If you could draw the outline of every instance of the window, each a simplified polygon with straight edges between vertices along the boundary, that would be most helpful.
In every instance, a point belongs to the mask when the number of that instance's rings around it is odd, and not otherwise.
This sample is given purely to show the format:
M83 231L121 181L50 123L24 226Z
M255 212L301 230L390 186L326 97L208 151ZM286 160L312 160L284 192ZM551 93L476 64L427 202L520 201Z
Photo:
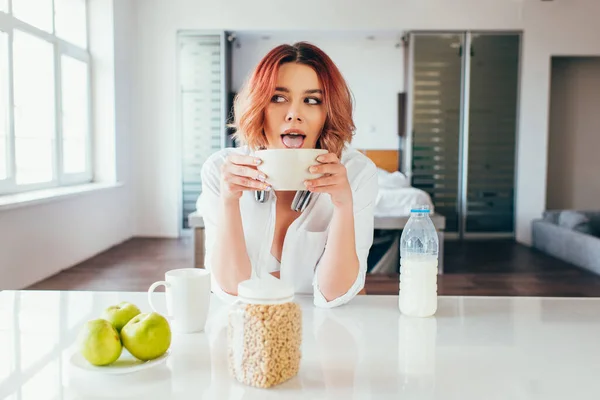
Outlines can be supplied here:
M53 22L52 18L53 10L52 0L12 0L12 11L14 16L20 20L37 28L48 32L52 32Z
M88 157L86 157L88 146L89 115L88 91L88 70L87 64L83 62L68 56L62 56L61 62L62 66L62 122L63 170L65 174L82 173L86 171L86 164Z
M87 38L86 13L85 0L54 0L55 14L55 26L57 36L65 40L83 48L87 47Z
M89 182L92 177L90 111L91 102L90 83L90 56L87 50L86 0L0 0L0 9L9 14L0 20L0 195L57 186Z
M8 71L8 35L0 30L0 183L8 178L8 152L9 122L8 116L9 114L9 95L8 86L9 82Z
M53 50L51 44L34 36L14 30L13 51L14 119L15 155L16 166L15 177L17 185L38 183L51 181L53 176L53 143L55 136L55 107Z

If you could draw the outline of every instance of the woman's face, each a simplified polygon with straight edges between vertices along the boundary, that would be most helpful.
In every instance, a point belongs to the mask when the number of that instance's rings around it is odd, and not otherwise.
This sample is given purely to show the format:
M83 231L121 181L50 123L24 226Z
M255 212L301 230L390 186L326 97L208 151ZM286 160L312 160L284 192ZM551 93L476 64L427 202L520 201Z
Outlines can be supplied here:
M302 64L292 63L286 63L281 65L278 72L276 88L270 102L265 111L265 124L264 128L269 148L315 148L326 119L326 113L323 101L323 88L315 71L310 67Z

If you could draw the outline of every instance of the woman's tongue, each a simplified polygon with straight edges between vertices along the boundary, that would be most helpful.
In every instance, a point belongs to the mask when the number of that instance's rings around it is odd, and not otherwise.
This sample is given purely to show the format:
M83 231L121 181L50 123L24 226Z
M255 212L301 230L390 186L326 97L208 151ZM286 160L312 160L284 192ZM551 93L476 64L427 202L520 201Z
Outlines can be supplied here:
M282 135L282 140L285 147L290 148L301 148L303 144L304 140L304 136L300 135Z

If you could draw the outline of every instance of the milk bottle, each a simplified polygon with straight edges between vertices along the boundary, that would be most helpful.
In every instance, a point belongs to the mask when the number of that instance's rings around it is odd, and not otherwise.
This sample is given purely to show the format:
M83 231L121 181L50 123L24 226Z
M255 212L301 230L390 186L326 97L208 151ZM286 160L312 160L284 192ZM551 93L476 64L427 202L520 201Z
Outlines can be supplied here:
M437 287L438 253L439 245L437 233L429 215L430 211L428 206L416 206L411 209L411 214L401 236L401 244L399 308L403 315L419 317L427 317L435 314L437 307Z

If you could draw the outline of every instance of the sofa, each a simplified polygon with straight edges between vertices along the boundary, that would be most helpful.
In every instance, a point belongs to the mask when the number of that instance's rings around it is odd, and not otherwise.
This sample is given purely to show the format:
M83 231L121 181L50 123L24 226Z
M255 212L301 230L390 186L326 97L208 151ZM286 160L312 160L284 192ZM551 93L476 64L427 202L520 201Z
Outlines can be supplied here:
M532 222L532 243L533 247L545 253L600 275L600 211L557 210L545 211L541 219L537 219Z

